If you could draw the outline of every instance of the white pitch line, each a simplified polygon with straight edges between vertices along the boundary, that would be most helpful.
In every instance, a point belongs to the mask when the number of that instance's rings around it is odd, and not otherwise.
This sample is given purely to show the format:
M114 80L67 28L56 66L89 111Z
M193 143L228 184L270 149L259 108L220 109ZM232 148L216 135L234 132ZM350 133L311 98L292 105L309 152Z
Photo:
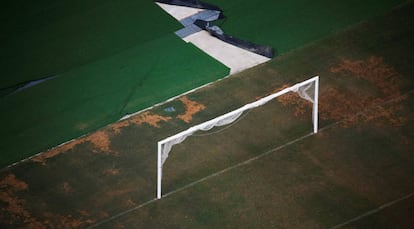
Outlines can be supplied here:
M366 212L367 213L361 214L361 215L346 221L331 228L332 229L337 229L348 225L352 223L367 217L379 212L386 208L387 208L400 202L408 199L414 196L414 192L405 196L389 202L380 206L379 207Z
M246 165L252 162L269 155L286 147L314 135L314 132L310 133L295 139L282 145L265 152L256 156L219 171L202 178L186 185L182 187L169 192L163 195L163 199L176 193L187 189L200 183L215 177L232 170ZM144 203L110 217L88 227L88 229L95 228L101 225L139 209L153 203L157 201L163 201L155 198L145 202Z
M138 209L150 204L158 200L155 198L153 199L148 201L133 208L127 210L123 212L117 214L109 218L103 220L99 222L88 227L86 228L89 229L95 228L97 227L108 222L112 221L112 220L120 217Z
M285 144L265 152L261 154L239 163L207 176L195 181L175 190L169 192L163 195L163 199L176 193L185 190L202 182L215 177L229 171L234 169L248 164L252 162L268 155L281 149L314 135L313 131L312 133L303 136L293 140ZM343 223L336 225L330 229L336 229L340 227L344 226L359 219L375 213L385 208L409 198L414 196L414 193L412 193L399 199L390 202L383 205L360 216L354 218ZM98 226L113 220L141 208L160 200L155 198L147 201L135 207L122 212L88 227L89 228L94 228ZM341 123L341 121L337 121L319 129L319 133L320 132L326 131L335 126ZM387 104L403 96L408 95L414 92L414 90L411 90L398 97L393 98L383 103L383 104ZM370 108L368 108L360 112L365 111Z

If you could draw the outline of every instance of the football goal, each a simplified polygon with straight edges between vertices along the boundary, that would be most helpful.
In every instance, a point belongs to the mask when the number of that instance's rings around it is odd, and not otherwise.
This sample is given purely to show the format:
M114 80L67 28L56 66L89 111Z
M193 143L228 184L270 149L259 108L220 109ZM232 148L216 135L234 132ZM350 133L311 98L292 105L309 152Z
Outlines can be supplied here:
M313 104L312 109L313 133L317 133L318 129L318 103L319 81L319 77L316 76L312 78L289 87L267 96L256 101L245 105L237 109L192 127L186 130L164 139L158 142L157 174L157 199L162 198L162 178L163 166L173 146L183 142L188 137L199 131L208 131L215 127L224 126L234 122L245 112L263 105L276 98L284 94L291 92L295 92L303 99L307 100Z

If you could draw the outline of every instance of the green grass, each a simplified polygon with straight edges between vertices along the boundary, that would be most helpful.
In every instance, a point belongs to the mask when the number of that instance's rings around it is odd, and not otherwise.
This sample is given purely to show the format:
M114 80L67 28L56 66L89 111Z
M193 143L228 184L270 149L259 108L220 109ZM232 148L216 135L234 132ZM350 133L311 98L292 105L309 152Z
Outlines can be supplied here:
M403 0L363 1L351 0L353 1L335 1L323 0L313 1L301 0L282 2L269 0L251 3L241 0L234 1L216 0L210 2L222 8L227 18L222 22L217 23L222 25L222 29L227 33L240 38L262 44L270 45L276 49L282 54L302 46L307 43L320 39L343 29L343 28L363 20L369 19L382 14L391 8L406 1ZM254 4L254 7L245 7L249 4Z
M22 82L69 71L73 68L113 55L135 46L142 45L153 40L170 34L181 27L179 23L165 13L157 6L150 1L139 2L128 0L121 3L110 1L53 1L45 0L40 2L30 3L23 1L15 1L7 3L2 7L2 25L4 29L1 36L2 58L0 64L3 76L0 82L0 89Z
M163 109L170 106L181 107L180 101L173 101L150 112L169 116L173 119L160 123L158 128L146 124L138 125L134 124L121 128L119 133L110 127L101 129L108 136L110 152L87 141L46 160L44 164L28 161L0 171L1 215L0 224L5 227L17 227L29 222L66 226L75 221L83 228L121 213L126 213L103 224L99 228L129 227L154 228L330 228L410 193L414 191L413 148L414 118L413 71L411 64L414 60L409 48L414 37L413 22L413 5L412 3L371 21L361 23L337 34L288 53L276 60L225 79L213 85L188 95L189 99L205 104L206 109L196 114L190 123L185 123L173 114L167 114ZM344 119L325 118L330 109L321 109L320 132L245 165L230 170L130 212L126 212L154 198L156 193L156 142L201 122L205 121L266 95L285 84L293 84L317 74L321 77L321 108L331 104L333 109L340 104L322 100L329 90L336 88L342 93L352 96L370 94L372 102L384 96L376 90L362 91L352 73L334 73L329 70L343 59L365 60L371 56L383 56L383 62L398 72L398 89L406 98L381 105L387 111L394 111L388 116L381 116L369 121L360 118L351 125L330 125ZM174 148L164 167L164 194L274 148L311 132L310 110L303 116L293 116L294 106L285 106L275 101L248 114L231 128L207 137L192 137ZM412 210L412 200L408 200L348 226L352 228L387 225L413 225L412 217L406 213ZM18 188L18 182L5 182L10 175L27 184L27 189ZM7 206L16 204L19 212L8 211ZM349 104L349 110L353 110L357 100ZM392 118L402 118L395 125Z
M303 228L316 227L327 228L339 224L373 209L384 203L398 198L413 191L414 183L410 181L414 175L410 165L414 162L409 148L400 149L401 145L378 145L379 141L397 140L408 136L402 133L390 135L377 128L338 128L334 127L323 131L317 136L310 137L299 143L284 148L249 164L229 171L188 188L112 221L102 227L107 228L113 227L118 224L142 227L154 227L162 225L163 227L200 228L218 227L225 228L243 227L266 228ZM396 212L391 209L357 223L361 229L366 225L401 225L401 220L407 225L413 221L405 211L412 208L412 201L402 204L404 208ZM167 163L182 164L170 157ZM410 154L412 159L400 158L405 154ZM195 172L188 168L186 176ZM216 160L206 153L207 160ZM168 182L169 175L165 173L165 182ZM404 115L410 116L413 109ZM412 102L414 97L410 96L408 101ZM222 149L231 142L221 145ZM375 152L375 159L369 155ZM407 126L414 127L411 121ZM186 154L184 150L176 152ZM176 173L170 169L170 173Z
M104 2L88 9L76 8L76 4L57 14L64 6L53 4L40 15L33 15L32 21L21 22L22 32L28 32L30 39L20 35L18 38L8 37L9 41L17 44L23 37L27 45L24 52L17 49L13 49L14 45L5 45L5 56L10 50L14 57L20 57L23 52L30 64L25 62L25 58L19 58L16 63L9 59L2 63L5 77L2 78L2 87L47 75L57 74L56 78L18 93L0 97L0 105L3 111L0 115L2 128L0 135L2 139L0 161L2 167L23 159L95 130L118 120L126 114L135 112L197 87L225 76L229 72L227 68L191 44L185 43L172 33L178 28L177 23L152 2L142 3L131 1L123 4ZM44 17L51 17L52 23L43 22ZM49 40L47 35L57 36L54 40ZM32 30L31 26L40 27L46 31L38 29ZM82 43L72 37L77 35ZM45 44L37 43L40 38ZM86 55L79 55L79 49ZM17 26L9 29L18 30Z
M374 214L369 215L359 220L354 221L347 224L342 228L385 228L409 228L413 225L411 219L414 203L413 197L409 198L410 199L405 199L389 207Z
M4 142L1 146L2 155L0 160L2 166L15 162L42 151L116 121L124 115L145 108L191 89L215 80L223 76L228 70L193 46L185 43L176 38L173 33L142 45L138 45L116 55L83 66L61 74L59 77L37 86L13 95L1 98L0 103L5 112L0 113L0 118L3 127L0 136ZM200 69L208 69L208 71L200 71Z
M77 1L73 2L61 1L57 2L45 0L36 4L19 1L8 3L2 8L2 17L3 32L0 38L2 51L0 64L3 76L0 82L1 94L0 105L5 112L1 112L0 117L2 128L0 135L4 142L1 146L0 165L3 167L95 130L115 121L125 115L151 106L168 98L228 75L228 69L190 44L186 44L172 33L182 26L152 2L125 1L121 4L110 1ZM270 1L260 2L246 14L246 4L242 1L211 1L223 8L228 18L223 25L223 29L228 33L250 41L271 45L284 53L331 34L349 25L382 13L403 1L360 2L332 3L328 1L307 2L302 0L282 4ZM47 76L56 76L56 78L19 93L5 96L23 83ZM292 66L298 66L297 62L292 62Z

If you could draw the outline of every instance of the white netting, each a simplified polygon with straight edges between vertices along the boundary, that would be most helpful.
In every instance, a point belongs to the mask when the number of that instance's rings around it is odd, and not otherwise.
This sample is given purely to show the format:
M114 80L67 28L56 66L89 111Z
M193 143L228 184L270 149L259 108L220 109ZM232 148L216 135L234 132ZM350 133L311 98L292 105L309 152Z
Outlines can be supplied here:
M310 83L304 85L293 89L292 91L297 92L300 97L309 101L312 103L314 102L315 90L315 81L311 81Z
M229 113L228 117L224 117L221 119L217 119L219 120L214 119L210 121L189 129L187 132L183 132L183 134L179 135L175 135L175 137L171 139L163 144L162 143L161 156L161 164L163 165L165 161L168 157L169 153L171 150L172 146L178 144L182 142L188 137L192 135L196 132L200 130L205 131L207 131L215 127L222 126L229 124L233 122L239 118L243 113L243 111L238 112L230 113Z
M218 117L214 119L198 125L191 128L178 134L168 138L162 141L161 148L161 166L163 165L168 157L170 151L173 145L178 144L182 142L188 137L192 135L198 131L207 131L217 126L222 126L227 125L235 121L246 111L256 107L261 106L272 100L277 97L288 92L294 92L298 93L300 97L314 103L315 93L316 77L304 82L285 89L277 93L270 95L255 102L246 105L236 110L226 114Z
M180 143L184 141L187 137L191 135L192 134L190 134L186 135L180 136L169 141L163 144L162 143L161 156L161 164L163 165L168 156L170 151L171 151L172 146Z

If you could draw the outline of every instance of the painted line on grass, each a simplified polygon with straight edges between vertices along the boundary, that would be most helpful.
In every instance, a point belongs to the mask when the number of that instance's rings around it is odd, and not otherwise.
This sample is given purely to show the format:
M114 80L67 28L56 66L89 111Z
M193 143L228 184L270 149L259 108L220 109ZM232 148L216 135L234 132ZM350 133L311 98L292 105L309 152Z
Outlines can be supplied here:
M63 146L72 142L90 135L95 132L105 128L117 122L125 120L137 115L144 113L144 112L161 106L176 99L194 92L196 91L212 85L223 80L233 76L236 74L229 74L229 75L211 82L205 84L175 96L167 99L162 102L157 103L151 106L135 112L134 113L125 115L118 120L113 123L111 123L100 128L92 132L87 133L80 136L67 141L43 151L6 166L6 167L1 168L0 171L1 172L8 170L18 165L26 162L29 161L38 156L48 152L52 150Z
M242 162L236 164L220 171L214 173L195 181L175 190L174 190L163 195L161 200L156 199L156 198L148 201L135 207L119 213L109 218L103 220L95 224L88 227L88 229L95 228L127 214L146 206L157 201L160 201L165 198L181 191L185 190L202 182L237 168L248 164L263 157L267 156L288 146L296 143L302 140L314 135L314 133L312 132L308 134L290 141L282 145L265 152L257 156L251 158Z
M408 199L414 196L414 192L405 196L387 203L382 205L377 208L373 209L362 214L361 215L346 221L333 227L330 228L332 229L337 229L348 225L362 219L377 213L387 208L400 202Z
M151 106L130 114L125 115L118 120L119 121L121 121L129 118L142 113L149 110L163 105L176 99L194 92L204 88L210 86L214 84L230 77L234 75L235 74L229 74L229 75L211 82L205 84L175 96L163 101L164 102L157 103Z
M312 132L303 136L290 141L282 145L265 152L261 154L217 172L195 181L175 190L169 192L161 196L165 198L174 194L192 187L196 185L209 179L225 173L229 171L248 164L254 161L264 157L282 149L290 145L294 144L311 136L316 135ZM391 202L383 205L376 209L370 211L362 215L341 224L335 226L330 229L335 229L341 227L377 212L396 203L404 200L414 196L414 193L413 193ZM109 218L103 220L95 224L86 228L95 228L127 214L153 203L159 200L155 198L137 206L117 214ZM363 110L349 117L357 116L367 111L372 108L388 104L397 101L401 98L414 92L414 90L410 90L402 95L390 99L386 101L381 104L374 105ZM333 127L338 125L347 119L344 119L327 125L319 129L317 133L328 130Z
M259 155L229 167L220 171L216 172L198 180L188 184L184 186L173 191L167 193L161 196L164 198L193 186L204 181L222 174L237 168L248 164L263 157L267 156L270 154L280 150L295 143L314 135L314 133L313 132L293 140L280 146L279 146Z
M138 209L150 204L158 200L155 198L153 199L148 201L133 208L127 210L123 212L117 214L109 218L103 220L95 224L88 227L86 228L89 229L95 228L97 227L108 222L120 217Z

